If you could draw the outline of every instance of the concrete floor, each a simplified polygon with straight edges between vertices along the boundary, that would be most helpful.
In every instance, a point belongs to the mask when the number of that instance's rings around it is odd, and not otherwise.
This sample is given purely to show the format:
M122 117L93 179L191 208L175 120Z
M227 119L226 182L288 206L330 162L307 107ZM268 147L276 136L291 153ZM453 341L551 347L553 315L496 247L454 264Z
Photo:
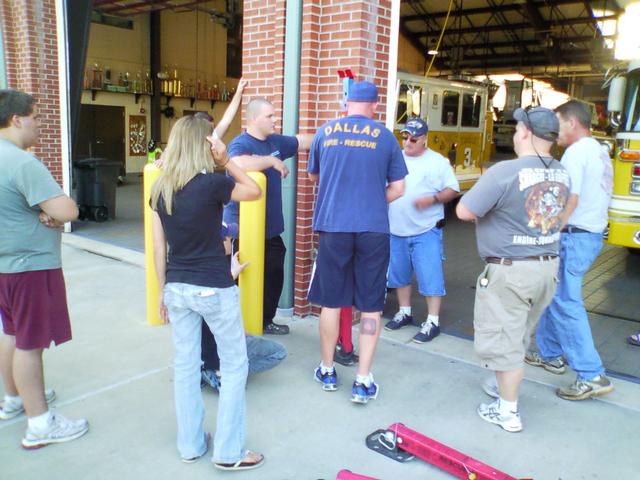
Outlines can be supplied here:
M75 340L45 354L47 385L58 390L57 411L72 417L86 416L91 422L91 432L77 441L28 452L18 446L27 421L22 417L0 423L0 479L97 479L170 479L221 478L274 480L333 479L343 467L370 477L389 480L448 479L453 477L418 459L402 465L365 448L365 435L398 421L517 478L603 480L632 478L637 473L637 433L640 429L640 385L615 379L616 391L599 399L573 403L554 396L554 386L573 381L573 375L555 376L535 367L527 367L520 405L525 431L513 435L481 420L475 412L478 403L490 400L478 387L487 373L477 366L469 340L446 334L424 347L410 343L411 329L383 333L373 370L382 389L379 398L363 408L348 401L354 369L338 366L340 389L334 393L323 392L311 377L319 358L316 320L312 318L291 320L292 335L280 338L290 355L277 369L252 377L248 385L248 447L265 453L267 463L256 471L231 474L215 470L206 457L191 466L180 463L175 446L175 422L172 392L172 350L169 327L150 327L145 324L144 271L139 265L141 255L66 236L63 257ZM214 430L217 395L205 390L208 429ZM78 247L98 250L98 256ZM110 259L110 254L125 261Z

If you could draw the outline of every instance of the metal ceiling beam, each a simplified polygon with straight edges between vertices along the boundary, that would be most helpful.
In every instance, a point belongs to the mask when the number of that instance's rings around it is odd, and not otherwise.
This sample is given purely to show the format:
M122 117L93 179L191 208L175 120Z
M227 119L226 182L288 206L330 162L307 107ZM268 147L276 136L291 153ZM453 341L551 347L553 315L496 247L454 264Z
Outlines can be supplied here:
M461 35L479 32L483 32L502 31L506 29L506 25L486 25L484 26L473 27L458 29L447 29L445 32L445 36L450 35ZM548 23L548 28L551 29L558 26L562 26L584 24L589 24L593 22L593 18L572 18L568 19L557 20ZM528 22L524 23L516 23L510 24L509 28L512 30L525 30L531 28L531 24ZM420 38L439 35L440 31L431 30L432 31L418 32L412 32L422 37ZM598 18L599 21L610 20L618 20L618 15L609 15Z
M490 42L486 44L482 43L467 43L460 45L464 49L471 50L475 49L479 50L487 48L492 49L513 47L515 42L509 41L502 41L500 42ZM573 36L571 37L561 37L562 44L590 42L593 40L594 36ZM535 39L520 40L520 43L529 46L539 46L539 41ZM452 46L441 46L439 50L444 51L450 50ZM608 37L612 37L615 35L610 35Z
M491 7L469 8L463 10L462 14L467 15L471 15L493 13L500 11L504 12L513 11L519 11L522 7L521 3L514 2L508 4ZM443 18L447 16L447 11L438 11L420 15L406 15L401 18L401 22L424 21L428 19ZM556 6L586 3L592 3L587 0L555 0L552 5ZM619 7L612 0L611 5L607 4L607 8L619 14L624 10ZM549 1L538 1L532 2L539 8L549 6ZM457 16L461 14L453 10L449 16ZM598 5L603 3L599 0Z
M552 63L559 63L561 51L558 40L551 34L542 33L549 31L549 22L546 21L541 14L536 3L532 0L527 0L523 7L528 16L529 21L534 29L534 35L539 44L543 47L551 59Z
M143 0L133 3L123 4L112 0L103 4L105 5L112 5L97 8L100 12L108 14L114 14L118 15L123 14L129 10L136 10L148 7L147 11L151 11L169 9L173 10L195 6L209 1L211 0L193 0L186 2L171 2L167 0ZM129 14L136 14L141 12L137 11L135 12L129 12ZM96 5L94 2L94 8Z
M473 68L474 64L478 68L502 66L520 67L524 65L530 66L531 65L550 66L580 64L592 64L595 58L593 54L588 50L580 50L573 52L565 52L562 63L552 63L545 53L534 53L523 59L515 66L513 57L498 57L490 55L483 55L467 56L458 64L462 67L469 68ZM605 61L610 59L604 58Z

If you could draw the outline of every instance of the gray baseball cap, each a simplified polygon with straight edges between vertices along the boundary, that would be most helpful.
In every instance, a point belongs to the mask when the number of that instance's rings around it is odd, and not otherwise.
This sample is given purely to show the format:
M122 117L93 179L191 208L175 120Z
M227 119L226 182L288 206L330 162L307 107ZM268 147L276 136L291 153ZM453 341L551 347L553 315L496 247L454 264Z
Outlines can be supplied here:
M536 107L526 110L520 108L516 109L513 114L513 118L517 121L523 122L528 129L532 132L534 136L553 142L557 140L559 133L559 121L555 113L550 109L543 107Z

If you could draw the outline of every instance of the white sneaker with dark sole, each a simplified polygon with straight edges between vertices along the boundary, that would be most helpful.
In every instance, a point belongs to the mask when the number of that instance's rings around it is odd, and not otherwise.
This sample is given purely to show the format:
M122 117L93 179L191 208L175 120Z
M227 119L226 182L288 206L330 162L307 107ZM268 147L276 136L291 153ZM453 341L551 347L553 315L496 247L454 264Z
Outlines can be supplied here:
M510 412L505 415L501 414L499 410L499 399L490 404L480 404L477 410L480 417L487 422L495 424L507 431L513 433L522 431L522 423L518 412Z
M39 432L28 427L21 444L24 449L36 449L41 448L50 444L67 442L78 438L87 433L89 426L87 419L71 420L59 414L54 414L46 430Z
M0 420L8 420L16 417L24 412L23 403L17 408L13 406L3 406L0 410ZM56 398L56 392L52 389L48 389L44 391L45 399L47 404L51 404Z

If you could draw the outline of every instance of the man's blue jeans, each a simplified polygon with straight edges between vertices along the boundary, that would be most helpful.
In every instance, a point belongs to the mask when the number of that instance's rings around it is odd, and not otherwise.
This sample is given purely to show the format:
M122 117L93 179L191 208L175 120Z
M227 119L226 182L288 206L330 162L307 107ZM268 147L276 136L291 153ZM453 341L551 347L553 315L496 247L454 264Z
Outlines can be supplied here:
M542 315L537 329L536 340L542 357L548 361L563 355L580 380L590 380L604 372L601 359L595 347L587 315L582 298L582 282L584 276L602 249L602 234L582 232L578 233L561 233L559 280L557 290L552 302Z
M164 301L169 313L175 350L174 373L175 402L178 430L177 447L182 458L193 458L203 455L207 449L203 424L204 418L204 405L200 387L201 345L201 323L203 319L215 335L217 341L221 375L224 379L220 392L214 441L213 462L234 463L245 457L246 411L246 397L245 390L248 367L245 336L241 316L237 286L226 288L211 288L179 283L168 283L164 289Z
M263 372L273 368L279 364L287 355L286 347L274 341L258 336L247 335L246 339L247 347L247 354L249 361L249 375L253 374Z

